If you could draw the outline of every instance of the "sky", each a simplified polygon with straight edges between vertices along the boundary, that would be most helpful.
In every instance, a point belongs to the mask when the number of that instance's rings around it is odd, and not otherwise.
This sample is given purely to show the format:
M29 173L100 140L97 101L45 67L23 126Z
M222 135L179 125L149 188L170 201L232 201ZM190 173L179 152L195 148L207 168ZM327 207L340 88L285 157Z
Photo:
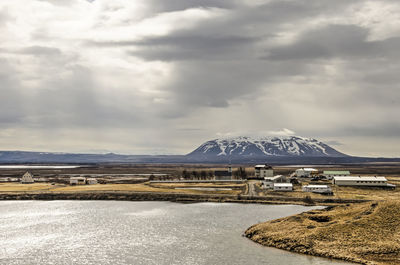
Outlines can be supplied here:
M295 135L319 139L347 155L400 157L400 4L398 0L363 1L334 0L136 0L14 0L0 2L0 150L16 150L137 154L186 154L207 140L242 135L256 136L279 135Z

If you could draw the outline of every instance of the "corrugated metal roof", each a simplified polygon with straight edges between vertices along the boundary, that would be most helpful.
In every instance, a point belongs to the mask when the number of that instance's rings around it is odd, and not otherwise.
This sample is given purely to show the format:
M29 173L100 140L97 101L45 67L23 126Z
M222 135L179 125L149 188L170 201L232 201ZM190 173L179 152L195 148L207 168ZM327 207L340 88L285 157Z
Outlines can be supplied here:
M279 179L283 177L283 175L275 175L277 176L269 177L264 177L264 180L269 181L271 181Z
M274 188L275 186L280 187L278 186L283 187L292 187L293 186L292 183L274 183Z
M324 188L328 189L330 187L327 185L307 185L303 187L310 188Z
M350 175L350 171L323 171L323 174L328 175Z
M336 181L386 181L388 180L384 177L370 176L335 176L334 179Z

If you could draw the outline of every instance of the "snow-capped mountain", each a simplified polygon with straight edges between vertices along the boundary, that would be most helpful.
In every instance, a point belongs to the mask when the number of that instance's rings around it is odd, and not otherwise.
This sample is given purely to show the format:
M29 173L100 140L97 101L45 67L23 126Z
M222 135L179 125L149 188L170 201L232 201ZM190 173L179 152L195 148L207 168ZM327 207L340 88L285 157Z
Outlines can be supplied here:
M315 139L295 136L277 137L265 137L255 138L242 136L240 137L211 140L205 143L192 152L188 154L188 156L211 157L215 156L220 157L226 157L230 156L234 157L241 156L250 156L254 157L267 156L287 156L332 157L342 157L346 155Z

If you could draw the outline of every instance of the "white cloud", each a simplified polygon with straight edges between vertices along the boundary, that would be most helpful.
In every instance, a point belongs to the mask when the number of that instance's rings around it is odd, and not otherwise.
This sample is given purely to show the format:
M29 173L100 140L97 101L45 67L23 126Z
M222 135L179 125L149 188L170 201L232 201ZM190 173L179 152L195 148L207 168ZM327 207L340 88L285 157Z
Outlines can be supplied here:
M281 129L283 130L273 131L268 131L268 134L274 136L288 136L295 135L295 132L289 129L285 128Z

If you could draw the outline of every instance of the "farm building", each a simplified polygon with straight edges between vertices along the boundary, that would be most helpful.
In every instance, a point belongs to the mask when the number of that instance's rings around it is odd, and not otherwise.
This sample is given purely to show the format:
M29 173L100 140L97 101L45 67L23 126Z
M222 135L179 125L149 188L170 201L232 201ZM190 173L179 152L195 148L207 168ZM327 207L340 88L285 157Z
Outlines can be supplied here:
M264 177L264 181L262 182L262 186L265 188L270 188L272 189L274 185L274 183L282 183L286 182L286 180L285 176L281 175L276 175L278 176L268 177Z
M387 179L385 177L369 176L334 176L333 179L332 183L335 185L340 186L357 186L378 187L386 187L395 188L396 186L392 184L387 183Z
M299 168L301 169L297 169L295 172L296 177L312 177L310 176L314 175L318 174L318 170L313 168Z
M73 185L85 185L86 183L86 178L84 177L70 177L70 184Z
M264 179L266 177L273 177L273 170L271 166L267 165L256 165L255 168L255 178L258 179Z
M89 185L93 185L98 184L98 183L97 179L93 178L88 178L86 181L87 184Z
M21 179L21 183L24 184L29 184L34 183L33 176L30 172L26 172L22 177Z
M273 187L274 191L292 191L293 189L293 185L290 183L274 183Z
M275 182L273 183L282 182L286 182L286 180L285 176L281 175L275 175L277 176L269 177L264 177L264 181L269 182Z
M332 192L331 188L327 185L307 185L302 187L303 192L307 192L322 193L332 193Z
M350 176L350 171L323 171L323 175L329 179L333 179L333 177L338 176Z

